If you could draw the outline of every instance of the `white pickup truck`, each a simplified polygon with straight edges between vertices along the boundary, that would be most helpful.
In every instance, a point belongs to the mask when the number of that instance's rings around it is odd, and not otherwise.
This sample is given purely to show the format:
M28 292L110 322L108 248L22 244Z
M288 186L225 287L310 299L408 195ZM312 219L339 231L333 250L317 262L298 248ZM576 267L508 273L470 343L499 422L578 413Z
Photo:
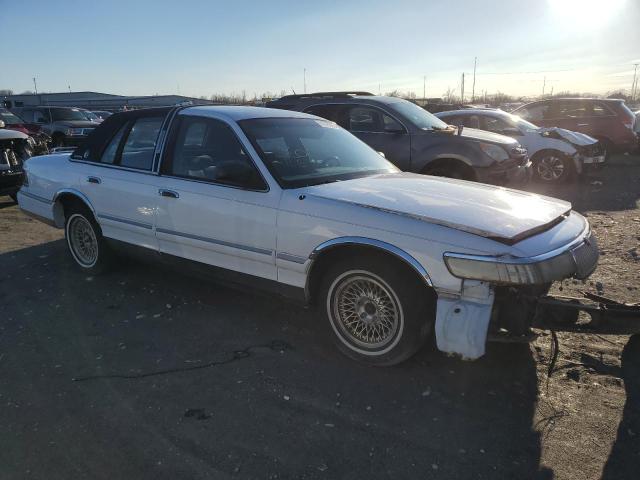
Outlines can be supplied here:
M596 267L599 252L587 221L566 202L519 191L476 183L401 172L375 151L332 122L304 113L250 107L190 106L117 113L104 121L75 152L34 157L25 164L25 183L17 196L22 210L64 230L72 259L85 271L95 273L111 265L114 251L123 246L154 253L154 258L202 267L227 283L253 285L317 305L339 348L352 358L374 365L391 365L411 357L435 330L438 349L472 359L483 356L488 332L527 334L535 306L531 300L546 294L552 282L570 277L585 279Z

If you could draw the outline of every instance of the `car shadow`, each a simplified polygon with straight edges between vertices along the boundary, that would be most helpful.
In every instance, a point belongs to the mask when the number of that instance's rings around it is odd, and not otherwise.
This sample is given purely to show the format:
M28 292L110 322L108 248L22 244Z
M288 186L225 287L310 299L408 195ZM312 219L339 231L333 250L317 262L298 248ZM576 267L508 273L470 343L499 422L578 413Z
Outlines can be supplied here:
M0 196L0 209L2 209L14 206L17 204L8 196Z
M149 264L125 261L114 271L95 277L77 271L67 258L63 240L0 255L0 299L5 313L0 340L0 387L4 407L0 411L3 478L44 477L54 471L61 478L428 478L553 478L553 472L539 465L544 421L534 423L538 394L536 366L528 345L491 344L484 358L472 363L448 357L428 347L410 360L393 368L370 368L341 356L329 339L327 330L311 310L263 295L242 292ZM117 374L135 378L92 378Z
M633 335L625 347L622 354L622 377L624 381L626 394L626 402L623 412L623 416L618 428L617 436L608 459L603 470L602 480L616 480L628 477L630 470L629 465L640 465L640 378L637 374L640 370L640 335Z
M640 156L633 156L617 155L610 160L601 171L593 174L579 177L570 182L557 185L548 185L537 182L533 182L527 186L526 190L537 193L562 199L571 202L574 209L581 212L594 211L615 211L636 209L638 200L640 200Z

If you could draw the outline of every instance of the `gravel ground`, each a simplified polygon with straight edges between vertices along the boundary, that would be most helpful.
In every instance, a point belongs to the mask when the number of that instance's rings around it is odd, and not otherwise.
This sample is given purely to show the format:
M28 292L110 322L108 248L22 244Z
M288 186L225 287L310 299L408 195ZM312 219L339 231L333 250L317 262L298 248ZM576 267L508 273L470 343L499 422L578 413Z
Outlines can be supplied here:
M361 367L338 354L311 312L267 297L243 293L150 265L127 261L115 272L92 278L75 271L67 257L61 232L27 218L4 196L0 203L0 479L226 478L333 479L413 478L500 479L633 479L640 464L640 337L560 334L560 353L553 375L547 377L551 338L543 333L532 345L491 344L484 359L468 363L442 355L431 345L400 367L381 369ZM640 302L640 157L620 156L595 181L585 180L553 189L532 189L570 200L592 222L603 254L598 269L586 284L569 281L553 287L556 293L575 295L584 289L629 302ZM96 374L133 375L175 368L200 368L137 378L85 379Z

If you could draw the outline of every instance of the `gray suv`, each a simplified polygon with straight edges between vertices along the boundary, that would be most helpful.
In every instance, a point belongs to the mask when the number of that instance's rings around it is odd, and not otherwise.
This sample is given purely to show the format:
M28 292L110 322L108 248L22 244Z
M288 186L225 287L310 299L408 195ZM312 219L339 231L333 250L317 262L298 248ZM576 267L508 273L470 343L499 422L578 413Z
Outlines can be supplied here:
M74 146L78 146L100 123L87 120L86 115L82 109L69 107L58 107L38 106L36 107L25 107L12 109L12 111L22 118L27 125L39 127L40 131L45 133L51 137L53 147Z
M501 135L468 128L459 128L448 125L420 107L408 101L394 97L376 96L366 92L328 92L303 95L289 95L267 103L266 107L299 111L319 116L333 121L349 131L405 171L498 184L522 183L528 180L530 175L530 162L525 149L514 139Z

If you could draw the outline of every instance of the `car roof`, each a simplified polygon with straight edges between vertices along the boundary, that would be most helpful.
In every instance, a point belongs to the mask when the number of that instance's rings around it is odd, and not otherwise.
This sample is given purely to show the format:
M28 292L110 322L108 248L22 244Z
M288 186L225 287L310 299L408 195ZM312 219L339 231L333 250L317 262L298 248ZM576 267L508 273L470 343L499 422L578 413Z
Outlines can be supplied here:
M292 106L297 105L331 104L340 103L364 103L377 104L381 103L388 104L396 103L404 100L399 97L384 96L365 93L364 94L339 92L334 93L330 92L321 92L321 93L302 95L288 95L272 101L268 103L268 106L279 106L283 104Z
M504 111L500 109L488 108L472 108L468 109L464 109L452 110L441 112L434 114L439 117L441 116L462 115L469 115L473 114L480 115L494 115L509 115L509 113Z
M214 116L222 116L234 121L238 121L250 119L269 118L308 118L317 119L317 117L309 114L287 110L282 110L262 107L240 106L193 106L184 108L182 112L195 113Z

